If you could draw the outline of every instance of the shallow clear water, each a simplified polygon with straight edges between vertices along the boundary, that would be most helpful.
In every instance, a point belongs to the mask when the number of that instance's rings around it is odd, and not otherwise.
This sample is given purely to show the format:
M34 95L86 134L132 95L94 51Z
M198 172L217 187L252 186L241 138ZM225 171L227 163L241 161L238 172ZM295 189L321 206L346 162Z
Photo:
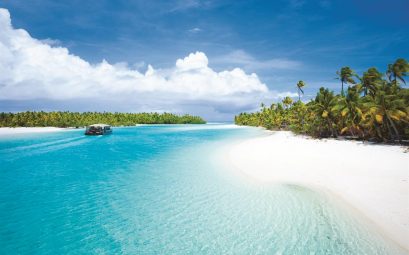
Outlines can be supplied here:
M98 137L85 137L82 130L43 134L28 134L0 138L0 254L337 254L399 254L403 252L357 216L336 203L327 195L303 187L287 185L263 185L247 180L231 169L223 161L222 147L239 139L263 135L261 130L253 128L235 128L229 125L144 126L128 128L115 128L113 135Z

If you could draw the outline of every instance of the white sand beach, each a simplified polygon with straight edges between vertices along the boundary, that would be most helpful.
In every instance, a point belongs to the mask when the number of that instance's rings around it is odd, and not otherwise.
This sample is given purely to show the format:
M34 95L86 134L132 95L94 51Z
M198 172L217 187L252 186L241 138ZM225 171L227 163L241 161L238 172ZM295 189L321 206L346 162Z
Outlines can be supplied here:
M72 130L70 129L65 128L49 127L18 127L14 128L6 127L1 127L0 130L0 136L13 135L17 134L32 133L38 133L55 132L59 131Z
M409 153L405 153L406 148L398 146L384 145L377 145L353 141L343 141L327 139L323 140L318 140L295 135L289 132L280 131L278 132L269 132L269 136L250 139L235 145L229 150L229 159L236 169L246 176L260 182L274 182L296 184L320 188L335 194L362 213L381 229L383 233L409 251Z

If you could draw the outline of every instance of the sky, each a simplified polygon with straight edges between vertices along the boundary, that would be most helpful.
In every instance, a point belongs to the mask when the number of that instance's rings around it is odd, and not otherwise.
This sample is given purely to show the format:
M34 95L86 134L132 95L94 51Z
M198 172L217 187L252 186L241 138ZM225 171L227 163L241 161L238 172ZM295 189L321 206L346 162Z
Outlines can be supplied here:
M80 0L61 1L55 0L0 0L0 111L50 110L139 112L146 111L198 114L211 121L229 121L239 112L256 110L262 101L268 105L287 96L297 98L296 82L303 79L307 85L302 101L307 101L314 97L319 87L324 86L336 91L340 90L339 81L335 79L337 70L344 66L349 66L360 74L370 67L376 67L383 72L388 64L401 57L409 59L409 0L333 0L283 0L267 1L245 0L203 0L136 1Z

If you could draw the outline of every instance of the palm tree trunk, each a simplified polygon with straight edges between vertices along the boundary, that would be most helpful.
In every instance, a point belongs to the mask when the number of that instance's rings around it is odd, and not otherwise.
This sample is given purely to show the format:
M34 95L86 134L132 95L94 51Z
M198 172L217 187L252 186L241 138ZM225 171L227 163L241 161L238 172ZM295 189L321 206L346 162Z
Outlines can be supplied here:
M388 131L390 139L394 139L393 133L390 126L389 121L387 121L386 124Z
M395 125L392 120L389 116L390 115L386 114L387 118L391 125L396 135L396 138L397 136L399 142L401 142L401 139L398 131Z
M375 125L375 131L379 138L383 140L384 142L385 140L385 138L383 136L379 126L376 124Z
M332 124L328 118L327 123L328 127L330 132L331 132L331 137L336 137L334 135L334 131L332 125Z
M342 86L341 92L341 96L344 96L344 89L343 86L344 88L343 84L344 84L342 80L341 82Z
M352 129L351 127L350 131L353 137L355 137L355 134L353 130L354 130L354 126L352 126Z

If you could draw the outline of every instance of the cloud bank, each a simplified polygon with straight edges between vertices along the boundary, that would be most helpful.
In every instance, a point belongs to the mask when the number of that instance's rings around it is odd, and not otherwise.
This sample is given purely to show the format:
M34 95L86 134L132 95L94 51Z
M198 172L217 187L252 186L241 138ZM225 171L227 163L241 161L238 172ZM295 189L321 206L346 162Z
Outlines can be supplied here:
M37 110L58 108L58 102L69 110L82 110L75 107L80 105L83 110L156 111L171 111L179 113L202 114L209 118L219 119L233 114L239 111L253 109L264 99L275 97L255 73L248 74L239 68L218 72L209 67L209 60L203 52L196 52L176 61L175 66L167 69L156 69L149 64L145 73L129 67L126 63L111 64L104 60L100 63L92 64L77 56L70 54L69 50L54 43L50 43L50 39L40 40L31 37L27 31L13 28L8 10L0 8L0 104L1 110L13 110L14 105L22 105L29 110L33 109ZM15 102L25 102L19 104Z

